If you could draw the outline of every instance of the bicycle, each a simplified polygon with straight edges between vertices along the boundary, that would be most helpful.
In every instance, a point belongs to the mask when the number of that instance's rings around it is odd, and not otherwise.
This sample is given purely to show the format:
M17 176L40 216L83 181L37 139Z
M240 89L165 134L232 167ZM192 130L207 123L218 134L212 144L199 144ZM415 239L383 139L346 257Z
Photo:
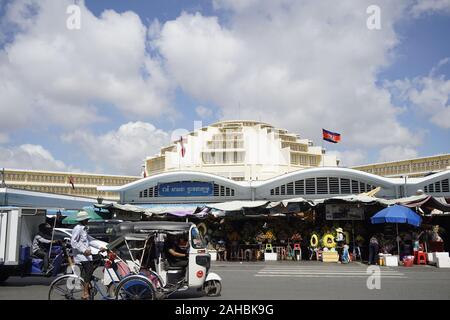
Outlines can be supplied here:
M82 300L85 282L75 271L73 274L69 274L63 275L57 278L51 283L48 295L48 300ZM114 293L116 285L113 281L104 292L98 283L101 279L92 274L92 278L90 282L90 289L89 300L94 300L99 292L102 300L110 300L115 299ZM103 264L103 258L97 257L93 260L94 266L94 270ZM73 266L71 270L74 270Z

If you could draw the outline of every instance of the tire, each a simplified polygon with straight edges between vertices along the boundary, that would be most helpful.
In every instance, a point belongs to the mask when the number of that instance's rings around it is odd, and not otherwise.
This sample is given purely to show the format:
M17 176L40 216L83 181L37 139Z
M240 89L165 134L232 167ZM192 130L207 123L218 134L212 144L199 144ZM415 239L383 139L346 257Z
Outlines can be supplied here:
M81 300L83 293L84 281L79 277L75 275L71 274L72 275L65 275L61 276L54 280L50 286L48 296L48 300Z
M222 288L221 282L217 280L211 280L205 282L203 288L205 294L209 297L215 297L220 296Z
M155 300L156 298L155 290L151 282L146 278L142 276L133 275L125 278L120 282L117 287L115 296L117 300Z

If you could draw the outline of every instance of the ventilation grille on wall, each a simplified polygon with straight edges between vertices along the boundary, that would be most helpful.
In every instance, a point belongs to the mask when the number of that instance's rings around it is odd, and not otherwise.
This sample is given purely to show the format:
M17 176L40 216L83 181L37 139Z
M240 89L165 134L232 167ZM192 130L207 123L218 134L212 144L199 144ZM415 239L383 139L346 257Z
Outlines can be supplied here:
M357 194L369 191L375 189L375 186L359 181L335 177L318 177L316 178L310 178L303 180L299 180L278 186L270 190L270 195L303 195L342 194ZM448 188L448 181L447 186Z

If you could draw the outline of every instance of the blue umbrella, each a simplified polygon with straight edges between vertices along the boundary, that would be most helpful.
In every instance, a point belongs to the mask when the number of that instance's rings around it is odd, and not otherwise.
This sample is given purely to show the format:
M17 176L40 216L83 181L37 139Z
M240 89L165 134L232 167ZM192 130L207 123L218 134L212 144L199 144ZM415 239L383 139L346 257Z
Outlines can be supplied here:
M409 208L401 205L394 205L384 209L380 211L371 218L371 224L390 223L406 223L417 227L420 226L422 219L418 214Z
M397 239L398 254L400 255L400 247L398 237L398 223L406 223L417 227L421 225L422 219L418 214L409 208L401 205L394 205L384 209L380 211L371 218L371 224L392 223L396 223Z

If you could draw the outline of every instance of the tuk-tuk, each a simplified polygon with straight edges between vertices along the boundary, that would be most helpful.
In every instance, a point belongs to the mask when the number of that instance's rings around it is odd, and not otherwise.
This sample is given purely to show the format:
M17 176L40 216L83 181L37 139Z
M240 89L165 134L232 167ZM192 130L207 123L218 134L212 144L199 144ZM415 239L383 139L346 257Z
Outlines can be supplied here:
M114 259L119 262L105 267L103 283L109 287L114 284L116 299L160 299L165 298L176 292L185 291L189 289L200 291L209 296L219 296L221 289L221 278L217 274L210 272L211 259L201 235L195 224L183 222L159 221L152 221L148 222L125 222L115 226L114 231L117 238L108 245L108 250L115 254ZM187 239L185 252L187 253L186 266L172 265L167 256L167 247L169 238L173 240L181 238Z

